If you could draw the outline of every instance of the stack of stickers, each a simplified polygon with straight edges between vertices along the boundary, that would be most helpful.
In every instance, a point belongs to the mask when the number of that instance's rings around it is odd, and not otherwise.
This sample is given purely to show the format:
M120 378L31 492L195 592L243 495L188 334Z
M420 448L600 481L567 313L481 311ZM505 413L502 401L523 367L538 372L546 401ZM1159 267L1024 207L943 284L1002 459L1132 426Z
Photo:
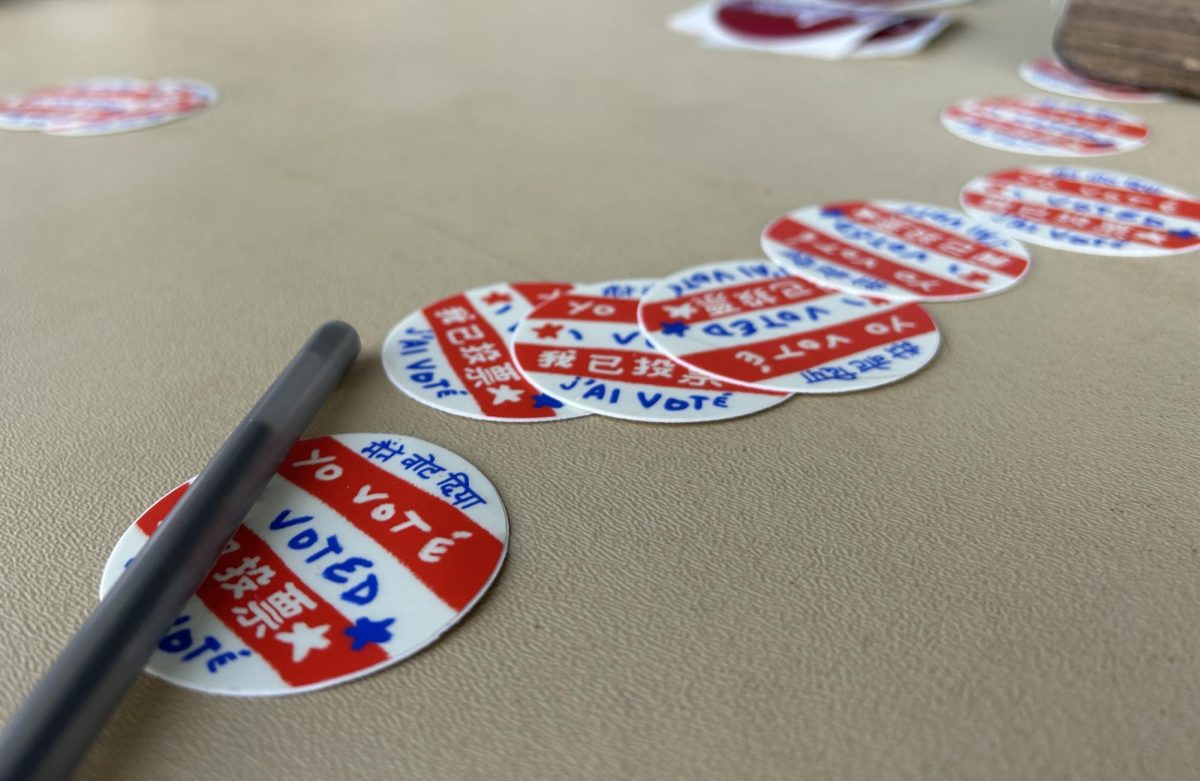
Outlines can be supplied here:
M962 4L967 0L709 0L677 13L667 20L668 27L678 32L697 37L705 47L759 51L822 59L902 57L918 53L950 24L952 18L948 14L915 15L911 12Z
M485 420L519 422L562 420L592 413L631 420L674 423L714 421L750 414L778 405L794 394L825 394L870 389L902 380L929 364L942 341L935 321L919 302L962 301L998 293L1017 283L1029 269L1029 258L1019 243L951 209L886 200L827 204L793 211L769 223L760 240L768 258L726 261L687 268L661 279L635 279L588 285L521 283L489 285L444 298L409 315L388 334L381 357L392 382L416 400L452 413Z
M218 96L216 87L196 80L168 79L146 80L126 78L99 78L38 89L0 101L0 129L33 131L62 136L90 136L125 132L152 127L188 117L214 104Z

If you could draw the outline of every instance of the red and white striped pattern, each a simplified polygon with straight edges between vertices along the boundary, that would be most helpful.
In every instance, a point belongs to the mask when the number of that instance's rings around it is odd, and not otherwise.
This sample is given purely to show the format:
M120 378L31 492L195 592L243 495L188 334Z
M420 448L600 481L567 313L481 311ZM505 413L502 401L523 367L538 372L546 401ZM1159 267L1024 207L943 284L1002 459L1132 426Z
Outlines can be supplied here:
M1106 155L1129 151L1143 146L1149 138L1149 128L1139 117L1114 109L1052 98L1031 97L1027 98L994 97L965 100L948 107L941 116L942 125L956 136L987 147L1036 155L1068 157L1084 157Z
M1017 283L1029 270L1029 257L1021 245L999 231L987 228L955 210L921 204L885 201L829 203L793 211L768 224L760 240L766 256L790 273L816 284L895 301L948 301L967 300L999 293Z
M187 117L214 104L218 97L216 88L204 82L175 79L142 80L138 79L94 79L39 89L0 100L0 129L39 131L53 135L79 136L108 134L143 129Z
M977 220L1000 228L1025 241L1043 246L1096 255L1142 257L1180 254L1200 248L1200 203L1195 196L1152 180L1112 171L1061 166L1031 166L1009 169L976 178L965 186L960 196L963 208Z
M249 696L286 694L321 688L366 675L418 652L460 620L490 586L503 560L507 542L507 521L502 503L492 484L467 461L428 442L395 436L358 434L310 439L296 444L209 574L148 666L148 671L180 685L214 693ZM122 537L106 565L100 591L103 596L189 488L184 483L147 510ZM369 642L357 642L356 626L364 620L383 627ZM263 582L228 575L250 560ZM479 500L465 501L456 493L463 477ZM233 657L211 669L208 662L223 652ZM387 449L371 454L372 443L390 442L392 456ZM404 458L421 457L407 467Z
M778 269L753 261L732 261L691 268L661 280L641 299L639 323L657 347L686 365L722 379L755 387L804 393L834 393L872 388L901 380L929 363L941 343L936 323L920 305L864 298L801 281Z
M656 349L641 332L637 318L638 299L654 280L628 280L580 287L535 309L518 327L512 347L518 366L533 384L575 406L607 416L649 422L678 423L713 421L743 416L778 405L789 398L789 394L755 389L722 382L689 368ZM616 298L604 291L620 288L631 292Z
M550 403L517 371L508 345L519 321L537 306L573 287L565 282L519 282L488 285L447 297L407 315L388 335L382 353L383 366L389 378L400 390L418 401L450 413L477 419L510 422L537 422L567 419L588 414L580 409Z

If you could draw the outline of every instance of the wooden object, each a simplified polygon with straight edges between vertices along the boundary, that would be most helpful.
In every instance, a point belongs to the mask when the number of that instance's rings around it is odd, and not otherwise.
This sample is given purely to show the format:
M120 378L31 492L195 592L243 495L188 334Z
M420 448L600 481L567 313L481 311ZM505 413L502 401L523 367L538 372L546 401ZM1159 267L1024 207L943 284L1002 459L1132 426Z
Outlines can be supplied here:
M1060 59L1073 70L1094 79L1159 91L1169 91L1200 96L1200 0L1071 0L1055 34L1055 50Z

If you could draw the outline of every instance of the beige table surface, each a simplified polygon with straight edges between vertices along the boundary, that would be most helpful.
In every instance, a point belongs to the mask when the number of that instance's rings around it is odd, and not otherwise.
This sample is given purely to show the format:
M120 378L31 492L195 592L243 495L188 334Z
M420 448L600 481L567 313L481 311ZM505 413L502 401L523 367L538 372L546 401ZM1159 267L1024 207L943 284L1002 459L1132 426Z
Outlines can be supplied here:
M943 355L917 378L873 393L796 400L760 416L714 425L655 427L597 418L534 426L485 424L421 407L388 384L378 358L382 337L406 312L460 288L514 278L597 279L664 274L695 263L755 255L760 227L783 210L833 198L892 197L950 205L971 176L1032 160L953 139L935 121L942 106L965 96L1030 92L1015 77L1019 61L1048 51L1054 9L1042 0L985 0L963 10L961 25L924 55L906 61L829 63L705 49L663 28L673 0L602 2L146 2L53 0L0 6L0 86L5 92L89 75L187 75L220 85L221 105L194 119L140 133L91 139L0 133L0 557L0 715L8 715L95 602L99 573L112 544L138 513L205 462L317 322L339 316L359 327L366 347L357 368L312 425L311 432L397 431L441 443L473 460L503 491L513 528L509 560L492 593L458 629L418 657L355 684L294 698L245 700L201 696L143 676L85 761L80 779L1184 779L1200 777L1200 494L1197 490L1200 256L1144 261L1096 258L1032 248L1037 264L1025 283L991 300L931 307L947 335ZM1199 192L1196 104L1138 106L1156 134L1147 148L1100 163Z

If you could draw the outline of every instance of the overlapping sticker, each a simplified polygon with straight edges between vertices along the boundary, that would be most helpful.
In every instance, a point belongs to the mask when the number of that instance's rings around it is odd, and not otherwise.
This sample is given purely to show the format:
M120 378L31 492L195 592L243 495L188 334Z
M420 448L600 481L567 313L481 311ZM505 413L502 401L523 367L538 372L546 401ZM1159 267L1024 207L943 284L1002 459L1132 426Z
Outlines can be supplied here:
M75 136L103 135L144 129L188 117L214 104L218 97L217 89L209 84L193 80L171 79L146 80L105 78L74 82L36 90L0 100L0 129L38 131L52 135Z
M699 3L673 15L667 21L669 29L697 37L707 47L743 49L822 59L902 57L919 52L951 23L950 15L922 16L899 15L895 11L958 4L961 0L856 2L852 0L836 3L829 0L719 0Z
M929 364L940 346L940 334L931 316L917 303L897 303L838 292L791 276L771 263L746 260L710 264L681 271L657 282L642 299L638 313L640 325L657 347L689 367L723 379L756 387L805 393L834 393L867 389L899 381Z
M503 283L476 288L441 300L411 314L394 327L385 342L381 357L386 373L396 386L418 401L453 414L492 421L533 422L567 419L587 414L584 410L569 406L532 386L514 366L508 344L520 320L541 303L572 288L567 283L540 282L536 283Z
M820 3L761 0L724 0L694 6L671 17L667 24L676 31L701 37L707 46L745 49L825 59L840 59L846 57L875 33L897 21L893 15L876 11L839 8Z
M1170 96L1162 93L1151 92L1132 87L1098 81L1076 74L1053 57L1040 57L1023 62L1019 69L1019 77L1030 85L1048 92L1070 97L1115 102L1142 103L1156 103L1170 100Z
M211 693L245 696L283 695L318 689L358 678L405 659L432 643L470 610L494 581L506 553L508 524L503 505L493 485L470 463L443 448L412 438L381 434L353 434L304 440L294 445L281 467L151 658L147 671L178 685ZM186 482L150 507L119 540L105 567L100 590L102 599L189 487Z
M1200 203L1195 196L1149 179L1111 171L1061 166L1029 166L1005 170L976 178L965 186L960 196L964 209L977 220L1000 227L1014 237L1042 246L1098 255L1140 257L1175 255L1200 248Z
M892 20L888 15L874 12L848 11L826 6L756 0L728 0L716 4L714 11L715 28L711 33L712 41L732 46L750 45L756 48L768 48L787 53L834 59L846 57L879 30L889 25Z
M921 51L950 25L952 18L949 14L940 14L935 16L915 16L905 17L876 32L863 42L849 57L853 58L866 59L910 56Z
M1101 156L1130 151L1147 144L1149 129L1139 117L1115 109L1053 98L996 97L961 101L947 108L941 116L942 125L956 136L990 148L1036 155L1071 157Z
M512 347L518 367L533 384L573 405L604 415L638 421L681 423L722 420L751 414L777 405L788 399L790 394L735 386L688 368L656 349L640 331L637 318L638 299L655 280L624 280L619 282L579 287L535 309L518 327Z
M957 211L923 204L888 201L858 201L825 204L792 211L767 225L760 240L767 256L789 272L817 284L898 301L953 301L977 298L998 293L1017 283L1029 270L1029 258L1023 247L1000 231L985 227Z

